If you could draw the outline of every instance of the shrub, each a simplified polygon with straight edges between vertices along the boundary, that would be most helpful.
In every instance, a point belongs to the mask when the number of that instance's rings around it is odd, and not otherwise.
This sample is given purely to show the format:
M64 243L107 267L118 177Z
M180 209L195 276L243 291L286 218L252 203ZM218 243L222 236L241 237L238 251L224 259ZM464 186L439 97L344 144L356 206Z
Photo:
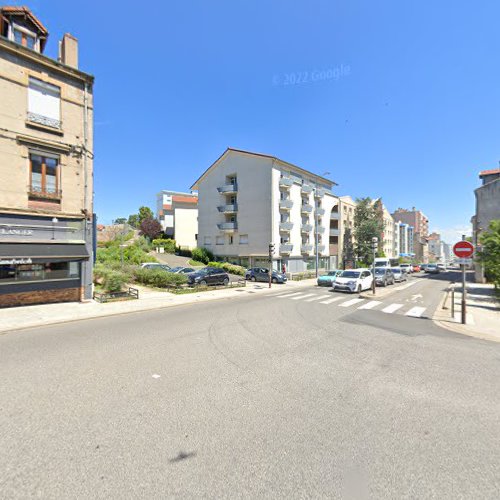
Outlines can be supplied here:
M202 262L207 265L209 262L214 260L214 254L209 250L205 248L196 248L192 250L192 258L197 261Z
M175 240L171 239L163 239L159 238L161 239L153 239L152 244L153 248L160 247L164 248L164 252L172 254L176 251L176 247Z
M172 273L161 270L139 268L135 270L134 275L136 281L143 284L160 288L177 287L187 282L187 277L183 274Z
M208 262L208 265L212 267L220 268L231 274L237 275L244 276L246 271L244 267L224 262Z
M106 273L103 279L103 283L104 289L108 292L116 292L121 291L123 285L127 282L127 278L126 274L118 271L110 271Z

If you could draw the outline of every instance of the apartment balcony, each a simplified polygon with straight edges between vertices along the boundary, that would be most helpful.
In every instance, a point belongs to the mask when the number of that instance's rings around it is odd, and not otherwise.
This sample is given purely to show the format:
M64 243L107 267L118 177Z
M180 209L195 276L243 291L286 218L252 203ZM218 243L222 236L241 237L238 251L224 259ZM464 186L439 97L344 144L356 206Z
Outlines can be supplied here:
M313 251L313 245L309 244L302 244L301 247L301 253L304 254L311 254Z
M330 244L329 247L329 253L331 256L336 255L338 255L338 244Z
M293 181L291 178L281 177L279 181L279 186L284 188L287 189L291 189L289 188L293 185Z
M307 184L303 184L301 187L301 192L304 194L310 194L313 190L312 186L311 186Z
M237 204L227 204L229 205L225 205L219 206L217 207L219 212L224 213L230 214L231 213L236 213L238 210Z
M330 219L335 220L340 220L340 216L339 212L332 211L330 215Z
M322 188L319 188L315 190L315 196L316 198L320 198L324 196L326 192L326 190Z
M287 232L291 231L293 227L293 223L291 222L280 222L279 226L279 230L282 232Z
M280 254L290 254L293 250L293 244L280 244L279 251L280 249Z
M308 214L312 213L313 209L312 205L308 204L303 204L301 207L301 213Z
M226 184L221 186L217 188L218 192L224 194L236 193L238 191L238 187L236 183L232 183L230 184Z
M318 253L322 254L326 252L326 246L322 244L323 245L318 245Z
M225 223L221 223L217 224L217 225L220 231L221 230L227 232L235 232L233 231L237 230L237 222L223 222Z
M293 201L289 199L284 199L286 200L280 200L279 205L280 210L290 211L293 206Z
M317 208L316 210L316 214L319 216L323 216L325 213L325 209L323 208Z
M304 233L308 233L313 230L313 226L310 224L302 224L301 227L301 232Z
M31 123L40 125L54 129L61 130L62 126L62 122L59 120L51 118L32 112L27 112L27 121Z
M340 234L340 233L339 229L331 228L329 232L329 235L332 236L339 236Z
M316 232L319 234L323 234L325 232L325 228L321 226L319 226L316 228Z

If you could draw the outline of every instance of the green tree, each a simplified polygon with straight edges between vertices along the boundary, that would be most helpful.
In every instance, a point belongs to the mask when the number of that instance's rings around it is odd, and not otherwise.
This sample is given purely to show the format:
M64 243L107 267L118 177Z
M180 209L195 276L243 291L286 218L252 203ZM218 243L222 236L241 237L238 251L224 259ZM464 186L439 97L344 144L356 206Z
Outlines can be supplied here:
M139 215L137 214L130 214L128 218L128 224L132 227L136 229L139 227Z
M379 240L379 249L382 245L381 236L383 229L383 221L379 216L377 208L371 199L368 197L355 200L357 204L355 211L354 220L354 233L356 241L356 247L355 249L358 259L364 262L372 262L372 238L376 236Z
M480 236L481 250L478 255L477 260L483 264L485 269L485 276L489 281L493 282L497 291L500 291L500 219L491 220L488 230Z
M343 257L342 265L345 269L346 262L354 262L355 258L355 252L353 243L352 238L352 230L347 226L344 232L342 253Z
M144 206L141 206L138 211L139 225L141 225L144 220L149 219L154 219L154 214L152 210L148 207Z
M116 225L122 225L127 223L127 219L124 217L120 217L116 219L115 219L113 223Z

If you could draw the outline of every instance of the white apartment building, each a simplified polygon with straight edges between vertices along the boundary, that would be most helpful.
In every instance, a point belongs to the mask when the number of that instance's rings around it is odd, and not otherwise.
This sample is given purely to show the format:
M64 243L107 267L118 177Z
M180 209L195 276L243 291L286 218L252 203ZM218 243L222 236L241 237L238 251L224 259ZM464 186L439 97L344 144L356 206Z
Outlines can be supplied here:
M411 226L400 221L394 222L394 257L408 257L410 258L414 256L413 248L414 230L413 226Z
M333 208L338 206L338 197L332 194L331 190L335 183L330 180L272 156L228 148L202 175L193 185L191 189L198 191L199 220L198 225L198 246L208 248L219 258L248 267L268 265L269 244L274 243L273 267L280 270L284 265L287 272L298 272L314 268L317 248L320 268L327 269L337 266L338 243L330 248L330 238L339 237L338 216Z
M191 249L197 247L198 219L198 195L191 193L187 193L164 190L157 194L157 217L167 237L174 239L179 247Z

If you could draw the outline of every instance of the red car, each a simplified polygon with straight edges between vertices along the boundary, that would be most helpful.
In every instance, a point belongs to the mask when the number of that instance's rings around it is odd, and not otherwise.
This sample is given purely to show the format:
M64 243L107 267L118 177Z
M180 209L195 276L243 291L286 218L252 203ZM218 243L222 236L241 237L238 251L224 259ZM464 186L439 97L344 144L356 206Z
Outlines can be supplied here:
M420 272L421 270L420 266L416 264L415 264L411 267L413 268L413 272Z

